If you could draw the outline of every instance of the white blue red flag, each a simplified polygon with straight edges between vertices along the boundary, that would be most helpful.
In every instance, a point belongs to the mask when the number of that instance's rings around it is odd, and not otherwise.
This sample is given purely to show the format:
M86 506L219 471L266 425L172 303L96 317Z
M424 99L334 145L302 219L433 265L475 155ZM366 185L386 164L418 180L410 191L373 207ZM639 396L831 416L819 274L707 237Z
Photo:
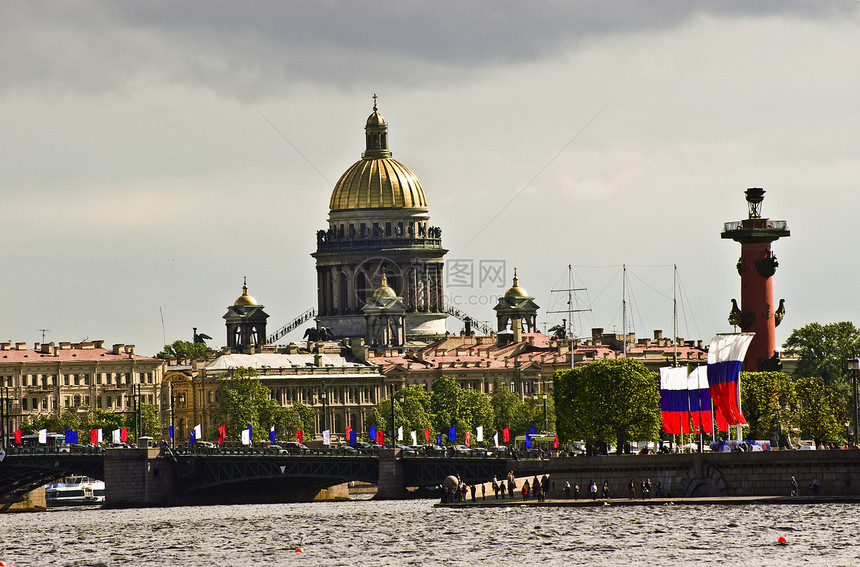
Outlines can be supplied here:
M252 427L250 424L247 429L243 429L241 433L241 443L244 445L250 445L252 437Z
M712 407L708 378L708 373L707 366L703 365L696 368L692 371L688 377L689 407L694 433L713 433Z
M271 444L275 444L276 442L275 426L272 426L269 432L269 439Z
M711 397L713 401L713 413L719 430L728 431L728 426L747 424L741 409L740 394L740 380L739 375L747 349L755 333L741 333L739 334L718 334L711 341L708 352L708 377Z
M689 423L687 382L687 367L664 367L660 369L661 381L661 413L664 432L671 434L690 433Z

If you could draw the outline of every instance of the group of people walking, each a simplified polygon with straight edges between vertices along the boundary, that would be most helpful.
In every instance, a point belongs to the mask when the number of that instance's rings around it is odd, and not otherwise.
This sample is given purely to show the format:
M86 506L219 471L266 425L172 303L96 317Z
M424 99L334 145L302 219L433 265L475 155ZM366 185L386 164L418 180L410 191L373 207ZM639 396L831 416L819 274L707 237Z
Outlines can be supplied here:
M608 481L604 481L600 489L596 481L591 481L585 488L587 493L585 496L594 500L597 499L599 494L601 499L611 499L611 494ZM579 483L572 484L566 480L563 489L566 498L580 499L580 487ZM651 499L652 489L652 483L650 478L641 482L639 496L644 499ZM636 488L638 487L632 478L628 485L630 499L637 498ZM663 497L661 482L657 482L653 488L657 498Z

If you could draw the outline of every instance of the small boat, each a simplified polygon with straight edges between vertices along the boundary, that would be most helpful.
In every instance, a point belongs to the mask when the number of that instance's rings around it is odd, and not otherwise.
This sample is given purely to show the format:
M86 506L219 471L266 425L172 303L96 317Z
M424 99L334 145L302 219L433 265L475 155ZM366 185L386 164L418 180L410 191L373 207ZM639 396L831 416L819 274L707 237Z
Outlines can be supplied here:
M84 476L71 476L61 482L46 486L46 503L47 507L64 506L96 505L105 503L105 482Z

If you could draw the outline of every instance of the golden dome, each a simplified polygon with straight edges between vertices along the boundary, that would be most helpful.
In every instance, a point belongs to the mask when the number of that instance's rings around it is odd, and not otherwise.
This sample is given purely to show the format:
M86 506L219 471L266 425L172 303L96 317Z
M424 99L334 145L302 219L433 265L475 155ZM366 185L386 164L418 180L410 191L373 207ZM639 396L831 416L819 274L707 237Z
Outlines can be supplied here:
M378 113L375 94L373 112L368 118L365 126L366 138L366 149L361 159L350 167L340 178L336 184L330 199L330 210L372 209L379 208L427 208L426 199L422 188L416 176L405 166L393 158L388 148L387 135L387 125L384 118Z
M395 159L389 158L364 158L354 164L344 173L336 184L330 200L330 210L385 208L427 208L426 200L424 192L416 176L407 168Z
M506 291L505 296L507 298L522 298L529 297L527 291L523 288L518 285L518 279L516 273L516 268L514 268L513 284L511 288Z
M234 306L257 306L258 304L255 298L248 294L246 276L243 281L243 292L241 296L234 302Z
M397 296L395 292L392 288L388 286L386 277L383 272L381 280L380 287L375 290L373 294L373 298L396 298Z

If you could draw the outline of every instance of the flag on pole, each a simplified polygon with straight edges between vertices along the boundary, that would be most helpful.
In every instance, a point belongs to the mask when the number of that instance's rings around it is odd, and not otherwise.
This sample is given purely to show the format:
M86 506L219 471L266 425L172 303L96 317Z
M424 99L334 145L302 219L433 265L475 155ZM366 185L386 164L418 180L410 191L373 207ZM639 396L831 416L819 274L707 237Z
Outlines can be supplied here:
M403 425L397 428L397 440L402 441L404 437Z
M357 445L357 433L354 429L349 432L349 444L353 446Z
M483 426L477 426L476 429L476 441L481 443L484 439L483 438Z
M728 425L743 425L747 423L742 413L740 401L740 380L739 375L747 349L755 333L741 333L739 334L718 334L711 341L708 352L708 378L715 417L719 430L728 431Z
M498 432L497 431L494 435L493 439L494 443L494 446L498 446L499 444Z
M270 444L276 444L276 438L275 429L274 425L270 428L269 435Z
M326 445L330 445L331 443L331 434L330 430L324 430L323 433L323 444Z
M471 447L471 431L467 430L464 434L464 442L467 447Z
M69 444L74 443L72 434L73 430L69 429L65 429L65 443Z
M689 404L690 413L695 433L713 433L712 409L708 378L708 373L707 366L703 365L698 367L691 372L688 378Z
M101 443L103 440L103 432L101 428L91 430L90 437L90 443L95 444Z
M689 433L688 395L687 390L687 367L664 367L660 369L661 381L661 413L664 432L672 434Z
M384 445L384 434L383 430L380 429L376 431L376 443L379 445Z
M449 427L448 435L448 439L449 443L452 442L456 442L456 426L453 426Z
M43 429L39 430L39 435L38 440L40 444L46 444L47 442L47 429Z
M502 431L502 439L503 443L509 443L510 441L510 432L508 427L504 427Z
M196 444L197 437L195 428L192 428L189 433L189 444L194 445Z
M73 430L72 433L72 443L77 444L78 444L79 440L79 435L77 430Z
M22 435L22 431L20 429L15 431L14 430L15 443L20 444L21 444L22 440L21 439Z
M425 438L425 441L430 441L430 428L428 427L429 428L425 428L424 434Z
M345 429L345 436L348 441L350 440L351 434L353 430L351 427L347 426Z
M417 431L413 430L411 433L412 443L412 445L417 445Z
M172 439L174 438L174 427L175 426L171 425L169 427L169 438Z
M437 432L436 445L441 446L442 444L442 434Z
M126 442L127 440L127 428L124 427L120 429L120 438L121 442Z
M530 433L525 435L525 445L527 449L532 448L531 435Z
M191 439L190 444L196 444L197 440L202 440L202 431L201 424L197 424L191 431Z
M374 425L369 428L369 437L372 443L375 442L377 429Z
M252 427L250 424L247 428L242 430L241 435L241 443L244 445L250 445L252 437Z
M226 439L227 434L226 431L226 424L223 424L218 427L218 435L217 444L222 445Z
M112 443L116 444L120 444L121 443L120 438L120 429L116 429L112 431Z
M558 449L559 447L559 442L558 437L559 436L555 435L552 445L553 449Z
M301 430L297 430L296 433L296 437L299 444L302 444L303 442L303 431Z

